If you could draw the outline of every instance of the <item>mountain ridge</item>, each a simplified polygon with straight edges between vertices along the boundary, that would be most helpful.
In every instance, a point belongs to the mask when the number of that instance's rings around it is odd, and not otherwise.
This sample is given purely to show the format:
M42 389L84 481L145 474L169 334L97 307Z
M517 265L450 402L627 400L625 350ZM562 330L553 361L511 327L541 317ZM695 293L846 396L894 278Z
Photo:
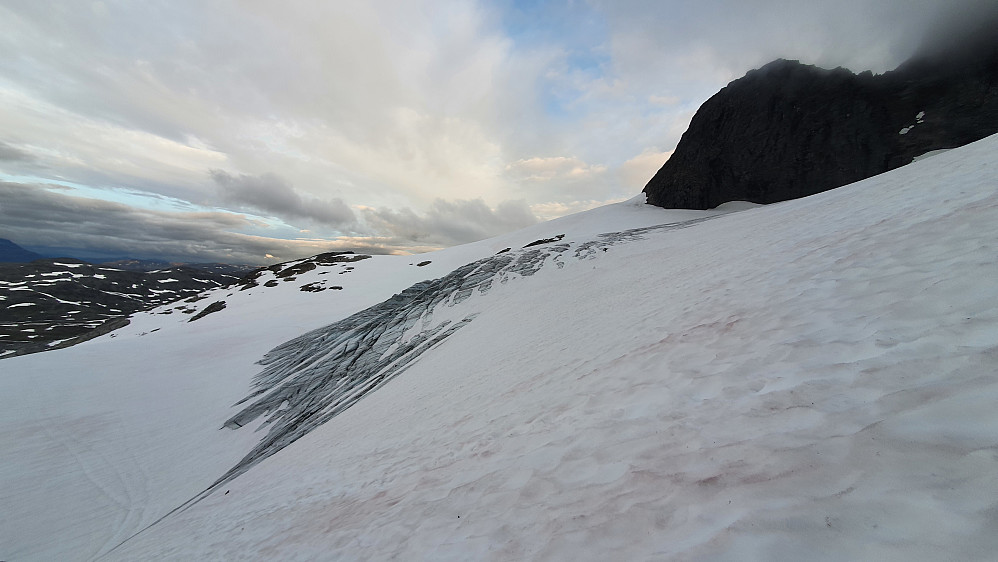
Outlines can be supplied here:
M973 50L963 44L943 51L917 54L894 70L877 76L868 71L857 74L843 68L828 70L780 58L728 84L699 108L672 155L644 187L650 204L667 208L709 209L734 199L767 204L819 193L909 164L914 158L933 151L958 147L998 132L998 39L988 34L973 42Z
M25 249L21 247L12 241L7 239L0 238L0 263L23 263L32 261L43 258L43 256Z

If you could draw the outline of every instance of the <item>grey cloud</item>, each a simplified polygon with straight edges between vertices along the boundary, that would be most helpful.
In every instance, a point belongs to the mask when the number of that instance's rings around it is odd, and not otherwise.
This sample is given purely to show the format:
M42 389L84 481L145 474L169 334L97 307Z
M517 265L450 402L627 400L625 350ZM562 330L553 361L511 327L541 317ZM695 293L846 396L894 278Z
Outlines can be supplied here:
M386 253L390 250L375 242L360 242L353 245L349 239L338 241L289 240L250 235L233 231L250 230L260 226L242 215L220 212L168 212L139 209L119 203L76 197L50 190L44 186L5 182L0 182L0 236L28 246L74 247L83 250L99 250L130 256L193 262L216 261L234 263L260 264L293 259L332 250L356 250L371 253Z
M921 56L933 57L942 53L951 54L955 50L958 54L962 51L984 48L995 48L995 31L998 26L998 4L993 0L962 0L941 10L937 17L924 34L918 53Z
M912 55L940 21L952 19L963 21L975 19L994 0L840 0L836 2L787 2L783 0L757 0L750 2L707 0L695 3L663 2L652 0L597 0L612 27L618 48L642 48L659 57L658 65L650 57L640 59L657 67L700 52L700 63L721 65L736 77L748 70L776 58L798 58L805 62L829 67L844 66L857 71L869 69L879 72L891 69Z
M10 161L15 162L19 161L21 162L34 160L34 156L27 152L3 142L4 141L0 141L0 161Z
M406 207L400 210L384 209L366 209L364 217L367 223L377 231L389 233L402 240L415 240L426 244L446 246L476 241L534 224L538 221L524 200L505 201L492 210L482 199L447 201L437 198L425 214L419 214Z
M225 202L246 209L250 209L288 219L304 219L331 226L345 226L355 222L356 218L351 209L340 199L317 199L302 195L278 176L269 173L257 176L247 175L235 176L221 170L211 170L210 175L219 188L219 192Z
M840 0L836 2L792 2L785 0L705 0L694 2L675 0L588 0L606 25L608 62L601 68L603 75L579 88L577 104L587 110L586 129L571 130L575 144L571 151L584 159L603 162L612 167L645 150L666 151L675 147L690 118L701 103L727 83L776 58L788 58L829 68L843 66L858 71L869 69L878 72L888 71L913 55L926 34L945 13L972 14L979 5L992 0ZM650 107L646 101L668 99L677 103Z
M219 128L233 127L232 118L257 118L262 115L311 119L320 114L360 135L377 137L377 129L371 125L384 119L383 112L371 110L385 104L402 102L399 84L389 71L391 50L381 43L379 9L395 14L406 11L421 14L418 6L367 6L365 2L347 3L311 1L294 4L175 1L157 3L152 10L147 3L109 2L103 10L84 5L70 9L57 0L39 0L0 6L0 14L12 30L0 39L0 49L31 51L31 65L4 65L0 60L0 68L33 94L74 111L181 141L190 133L212 137L223 148L237 151L243 141L216 134ZM349 80L356 88L341 87L343 80Z
M301 2L89 2L70 9L57 0L0 3L0 51L14 55L0 58L9 111L0 113L3 130L18 132L13 152L0 149L6 171L95 187L128 188L195 202L227 201L232 208L336 227L341 232L371 235L342 201L330 199L312 186L335 186L347 201L381 209L406 200L413 210L364 211L363 217L392 235L394 247L413 247L397 233L410 232L436 241L465 241L496 233L495 224L521 225L526 221L485 218L485 225L454 217L439 205L425 211L417 205L436 197L526 198L530 204L570 207L580 200L602 200L636 194L641 185L616 180L622 164L645 152L661 153L674 147L697 106L727 82L776 57L798 58L811 64L887 70L908 57L942 14L967 21L994 0L840 0L836 2L629 0L538 3L524 15L532 27L554 30L539 37L511 34L505 18L515 5L461 0L443 7L433 0L390 2L305 0ZM569 154L607 166L606 173L586 179L508 173L511 162ZM235 171L275 170L281 175L242 176ZM38 147L36 160L23 161L24 146ZM204 170L220 170L207 182Z
M305 196L318 184L341 186L345 200L372 206L444 197L531 197L530 193L507 194L511 185L501 174L504 154L526 159L541 152L514 146L568 144L555 152L571 154L577 136L599 137L599 146L615 146L583 125L564 135L538 102L537 83L554 55L516 49L493 13L502 10L473 0L453 2L444 9L434 0L406 2L297 2L293 4L174 1L155 3L92 3L70 10L56 0L40 0L0 7L0 50L16 53L22 65L0 60L0 71L26 100L48 103L43 115L22 119L31 143L47 149L40 159L63 180L90 186L129 187L202 203L219 194L242 210L271 211L284 218L340 225L352 221L349 209L333 200L315 201ZM155 135L179 144L167 153L154 141L128 152L133 132ZM208 168L228 170L214 182L202 181ZM276 171L282 177L240 176L235 172ZM209 147L213 154L196 155L181 148ZM259 192L259 183L272 183L273 193ZM431 184L437 192L420 191Z

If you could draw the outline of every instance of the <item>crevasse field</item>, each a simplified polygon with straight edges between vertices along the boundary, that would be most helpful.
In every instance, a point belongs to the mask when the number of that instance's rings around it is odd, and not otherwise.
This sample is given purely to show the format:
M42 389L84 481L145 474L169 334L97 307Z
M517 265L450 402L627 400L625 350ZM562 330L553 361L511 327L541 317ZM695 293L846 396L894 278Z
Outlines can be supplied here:
M0 560L266 559L533 560L992 560L998 548L998 137L991 137L868 180L811 197L764 207L734 204L713 212L663 210L631 201L552 221L510 235L419 256L385 256L317 268L271 286L215 290L198 307L223 299L227 308L197 320L161 309L135 316L130 326L73 348L0 360ZM322 292L300 292L310 282L328 287Z

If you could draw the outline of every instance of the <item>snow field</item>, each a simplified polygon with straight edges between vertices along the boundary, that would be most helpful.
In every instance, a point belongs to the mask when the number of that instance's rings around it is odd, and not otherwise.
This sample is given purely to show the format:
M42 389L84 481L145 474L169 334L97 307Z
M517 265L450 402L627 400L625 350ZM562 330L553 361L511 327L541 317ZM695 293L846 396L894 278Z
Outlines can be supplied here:
M226 300L227 308L190 323L190 314L160 314L182 302L134 315L129 326L71 348L4 360L0 367L0 445L5 454L0 466L0 502L0 560L83 560L96 558L198 494L238 461L262 437L255 424L236 432L219 428L236 410L231 406L245 396L263 353L287 340L375 304L419 280L441 276L467 262L562 232L580 235L711 214L692 211L664 211L637 204L617 204L492 239L431 254L431 265L415 267L425 256L376 256L362 261L313 270L272 288L263 286L273 275L261 276L260 286L244 291L229 287L205 292L206 298L192 305L200 309L217 300ZM344 289L302 293L299 286L323 280Z
M988 560L998 548L994 526L998 509L998 385L993 373L998 355L998 239L993 228L998 211L994 137L923 163L818 196L710 220L686 229L648 234L646 240L611 247L591 260L571 261L467 301L482 314L402 375L333 420L227 485L228 494L216 494L123 545L111 557L224 558L238 556L290 559L631 559Z
M226 309L189 324L185 315L138 315L128 328L71 348L0 362L0 483L0 559L282 559L586 560L629 559L988 560L998 549L998 383L998 230L997 138L992 137L859 183L808 198L721 216L678 230L653 231L582 259L567 258L473 296L438 317L478 316L378 391L184 511L174 513L114 548L211 484L257 442L256 422L236 431L219 429L248 391L263 353L289 339L381 301L410 284L504 249L564 233L574 248L598 234L707 215L620 204L539 225L520 233L421 256L371 258L344 275L310 272L275 288L234 292ZM344 290L302 294L297 285L332 277Z

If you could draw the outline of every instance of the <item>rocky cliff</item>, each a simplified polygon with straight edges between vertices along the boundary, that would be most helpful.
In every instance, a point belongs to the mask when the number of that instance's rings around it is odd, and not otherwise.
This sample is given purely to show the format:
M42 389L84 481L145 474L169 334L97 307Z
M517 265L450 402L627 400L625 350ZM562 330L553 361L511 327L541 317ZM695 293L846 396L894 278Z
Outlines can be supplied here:
M788 60L777 60L730 83L701 106L670 159L644 188L649 203L668 208L708 209L735 199L765 204L815 194L902 166L930 151L957 147L998 132L998 42L989 36L940 52L918 55L891 72L880 75L865 72L857 74L842 68L827 70Z

